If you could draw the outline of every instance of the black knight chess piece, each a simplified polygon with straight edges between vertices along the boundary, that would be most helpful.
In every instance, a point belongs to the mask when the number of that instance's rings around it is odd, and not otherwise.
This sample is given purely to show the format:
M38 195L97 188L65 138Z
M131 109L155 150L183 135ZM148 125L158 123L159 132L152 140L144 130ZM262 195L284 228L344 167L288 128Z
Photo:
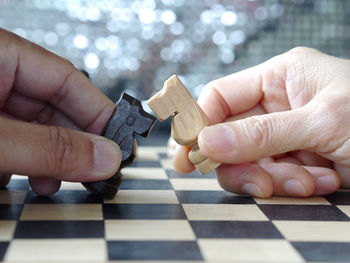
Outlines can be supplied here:
M125 93L123 93L120 99L116 104L116 108L110 119L104 129L102 135L118 144L122 153L122 161L118 172L108 179L103 181L87 182L82 184L91 192L102 195L105 199L112 199L117 193L122 181L122 175L119 171L123 168L130 165L134 160L136 156L137 144L135 134L145 137L147 137L154 125L156 120L156 118L144 111L140 102L140 101Z

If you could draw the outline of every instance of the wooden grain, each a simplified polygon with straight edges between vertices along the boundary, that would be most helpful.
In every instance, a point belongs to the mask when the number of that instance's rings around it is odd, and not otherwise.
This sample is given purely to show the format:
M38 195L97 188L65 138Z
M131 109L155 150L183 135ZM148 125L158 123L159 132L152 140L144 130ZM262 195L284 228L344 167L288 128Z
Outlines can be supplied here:
M107 258L106 250L107 250L105 239L40 239L16 239L11 242L5 257L5 262L106 262Z
M285 240L249 239L199 239L198 243L202 252L206 262L251 262L263 262L270 263L275 262L282 263L280 262L289 263L300 263L305 261L302 258L289 242Z
M189 154L189 158L196 168L201 174L206 174L220 165L220 163L215 162L205 157L200 151L197 140L200 132L205 126L210 125L207 117L203 111L176 75L174 75L165 81L163 89L151 98L147 103L160 121L163 121L172 115L172 126L171 135L178 144L191 147L191 150Z
M272 222L287 240L294 241L317 242L350 242L350 222L320 221L304 221L282 220L280 221L276 220Z
M25 204L20 218L22 220L30 220L34 221L43 220L96 220L103 220L102 209L102 204Z
M182 241L195 240L196 238L190 225L187 220L151 220L105 220L106 236L107 240L148 240L146 241L153 240L157 241L162 240L177 240Z
M268 221L268 219L265 215L256 205L252 204L182 204L187 217L191 221L246 221Z

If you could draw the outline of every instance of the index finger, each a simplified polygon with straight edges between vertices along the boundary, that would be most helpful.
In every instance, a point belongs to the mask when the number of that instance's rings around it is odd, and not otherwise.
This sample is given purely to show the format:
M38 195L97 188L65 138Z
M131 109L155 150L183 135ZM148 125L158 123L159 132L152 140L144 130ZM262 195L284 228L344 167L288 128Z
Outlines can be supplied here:
M207 84L200 95L198 101L199 104L208 117L211 125L223 122L227 117L244 112L254 107L260 101L263 96L262 85L262 64L257 66L235 73L213 81Z
M11 90L14 89L21 94L28 97L50 103L62 112L82 129L94 133L100 133L112 113L114 109L114 103L110 100L99 90L93 85L89 79L72 65L69 61L50 52L41 47L5 30L0 29L0 86L2 86L0 93L0 98L6 100ZM0 107L5 102L0 100Z

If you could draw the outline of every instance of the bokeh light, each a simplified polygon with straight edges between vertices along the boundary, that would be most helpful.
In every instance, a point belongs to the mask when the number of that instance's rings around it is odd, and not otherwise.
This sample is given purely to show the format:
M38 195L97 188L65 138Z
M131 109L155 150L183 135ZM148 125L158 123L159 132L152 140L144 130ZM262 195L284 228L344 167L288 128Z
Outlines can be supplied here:
M262 62L274 55L279 54L297 45L310 46L338 56L347 57L349 52L348 45L350 36L346 33L348 16L345 11L350 9L350 1L318 0L239 0L235 1L223 0L205 0L201 1L191 0L56 0L49 1L41 0L0 1L0 26L34 42L72 61L75 66L88 72L93 82L108 94L118 93L124 88L129 89L141 99L146 99L162 87L164 80L174 73L180 74L194 95L198 96L203 86L209 81ZM134 80L139 84L127 87L117 83L130 83L124 80Z

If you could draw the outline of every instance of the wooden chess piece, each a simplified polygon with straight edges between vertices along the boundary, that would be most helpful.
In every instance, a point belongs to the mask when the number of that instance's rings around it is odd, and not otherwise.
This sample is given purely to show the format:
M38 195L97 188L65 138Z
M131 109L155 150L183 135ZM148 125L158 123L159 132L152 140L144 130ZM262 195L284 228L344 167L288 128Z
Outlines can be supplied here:
M105 199L111 199L115 197L122 182L122 175L119 171L123 168L130 165L135 160L137 147L136 134L145 137L147 137L155 123L156 118L144 111L140 101L133 97L125 93L123 93L120 99L116 104L116 108L110 119L106 125L102 135L118 144L122 153L122 159L120 167L116 174L104 181L88 182L82 184L93 193L102 195Z
M210 125L207 117L203 111L176 75L172 75L169 79L165 81L163 89L153 96L147 103L160 121L162 121L171 116L172 116L172 124L171 135L178 144L191 147L191 150L188 157L198 171L202 174L206 174L208 173L220 165L221 164L209 159L202 154L199 148L197 139L200 132L204 127Z

